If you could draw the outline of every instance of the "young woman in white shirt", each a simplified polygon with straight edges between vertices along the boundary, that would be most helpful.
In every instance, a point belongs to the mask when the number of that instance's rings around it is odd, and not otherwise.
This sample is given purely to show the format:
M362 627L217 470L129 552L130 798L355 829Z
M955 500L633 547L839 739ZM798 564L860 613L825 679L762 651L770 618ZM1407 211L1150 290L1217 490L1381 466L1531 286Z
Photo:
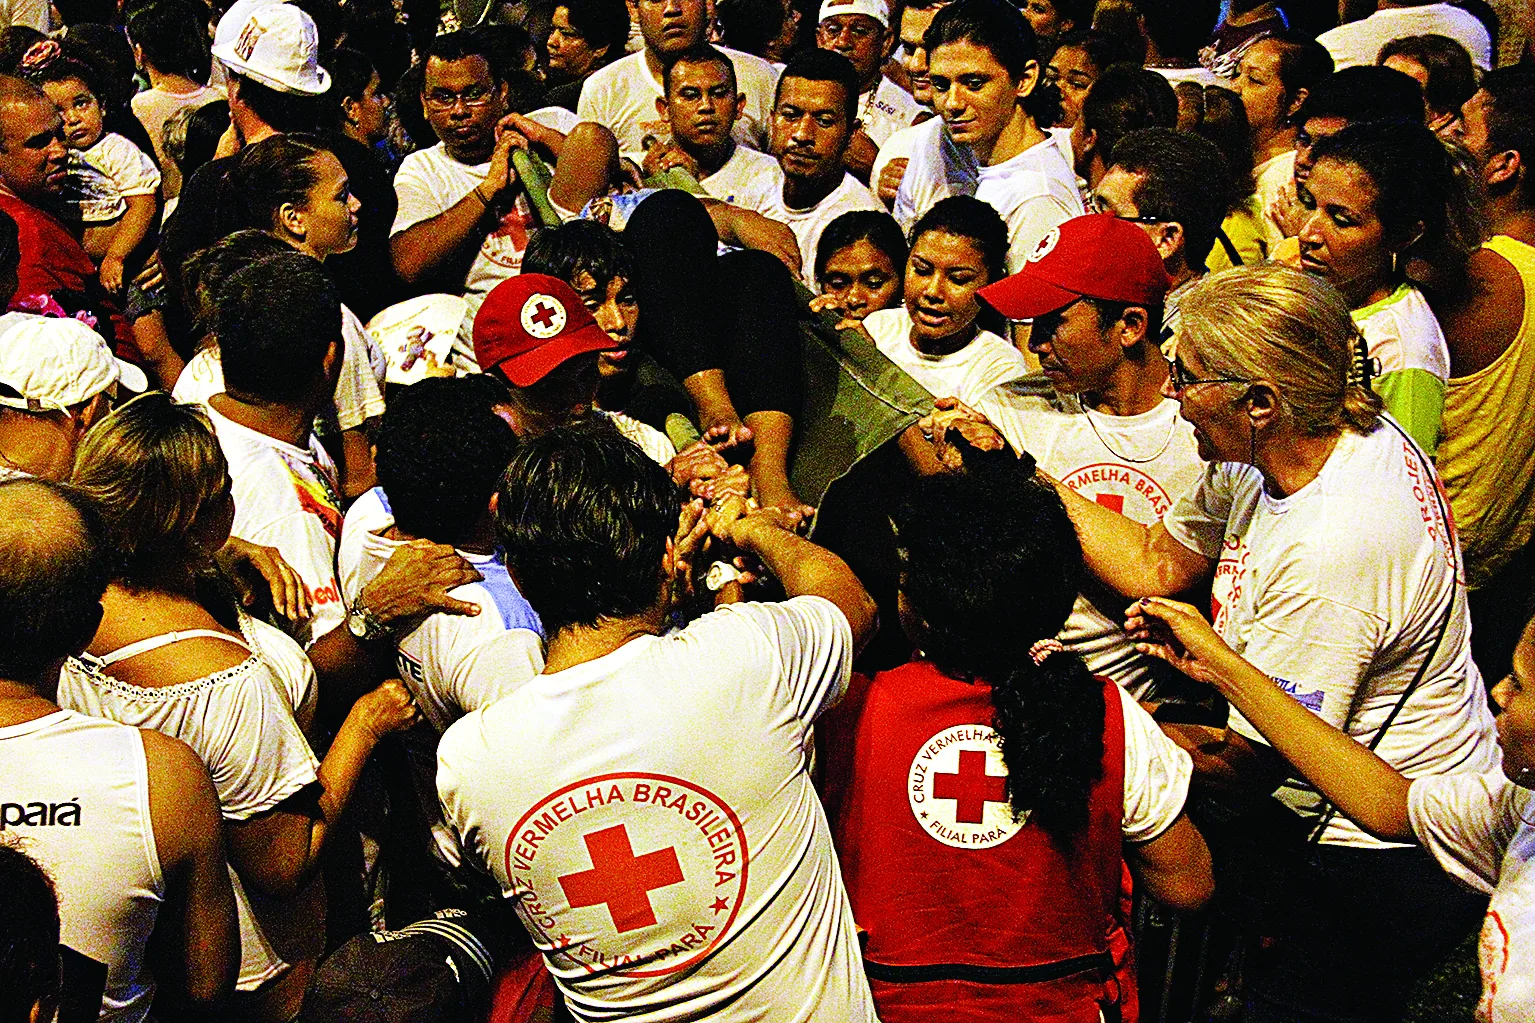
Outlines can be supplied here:
M1481 232L1468 229L1470 203L1441 141L1422 125L1374 122L1354 125L1318 141L1312 150L1312 168L1301 201L1308 212L1298 235L1301 269L1328 280L1342 293L1377 365L1372 386L1382 396L1386 409L1429 455L1436 450L1449 368L1448 342L1413 276L1447 282L1463 279L1466 257L1479 243Z
M348 176L337 157L315 136L293 133L273 136L246 148L222 181L221 207L237 212L238 226L262 230L319 261L351 251L357 245L359 199L350 192ZM387 364L382 351L353 312L342 305L343 365L337 397L350 396L349 401L338 401L339 457L344 496L354 497L369 490L375 482L367 438L384 411L383 387Z
M236 879L241 935L240 1003L247 1019L288 1020L297 1010L313 963L324 950L324 896L315 871L329 828L345 808L372 748L383 735L413 723L419 714L402 683L393 679L358 698L322 761L317 762L303 734L316 708L315 672L302 649L281 631L251 616L229 596L213 570L213 555L228 541L234 510L226 461L204 413L153 391L115 410L94 429L80 448L72 482L96 502L118 562L103 599L103 619L85 655L65 663L57 698L65 708L163 732L185 740L210 769L224 821L228 856Z
M851 211L838 217L829 224L819 240L814 272L821 292L808 303L812 312L831 311L845 322L860 322L870 314L899 304L909 248L897 224L888 214L872 211Z
M977 295L981 288L1005 276L1006 227L993 209L977 198L958 196L939 201L914 227L903 279L904 305L867 314L861 324L878 348L895 364L936 397L954 397L967 404L982 402L997 385L1026 376L1027 365L1016 347L980 322L988 319L1001 328L995 313L985 310ZM931 466L931 447L914 425L900 439L908 460L920 471Z
M1242 656L1328 725L1342 730L1407 776L1482 773L1496 768L1495 730L1469 646L1470 632L1458 550L1430 462L1399 427L1380 414L1381 399L1363 385L1363 348L1341 295L1311 275L1268 263L1213 274L1188 292L1169 389L1192 424L1207 473L1158 523L1144 527L1058 485L1081 536L1089 565L1104 582L1128 597L1167 596L1213 576L1211 608L1215 631ZM1253 850L1267 852L1263 866L1247 863L1245 882L1227 891L1250 895L1264 918L1251 930L1270 940L1247 962L1247 999L1280 1019L1325 1010L1341 1021L1396 1018L1415 979L1445 955L1483 912L1478 900L1450 883L1420 849L1377 841L1340 816L1326 814L1314 789L1287 777L1305 764L1285 761L1293 746L1273 747L1235 710L1224 733L1189 735L1198 773L1246 786L1272 814Z

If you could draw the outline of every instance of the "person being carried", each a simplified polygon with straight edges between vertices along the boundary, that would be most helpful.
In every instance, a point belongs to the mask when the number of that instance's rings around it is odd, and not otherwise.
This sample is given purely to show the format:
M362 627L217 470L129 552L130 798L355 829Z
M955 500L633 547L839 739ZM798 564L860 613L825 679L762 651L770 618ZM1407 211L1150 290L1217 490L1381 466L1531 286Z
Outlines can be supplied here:
M124 136L105 130L95 71L80 61L59 56L57 43L43 43L54 51L25 66L28 79L39 85L62 117L65 142L71 153L70 173L76 195L72 198L84 230L83 245L97 263L101 285L114 294L122 292L126 260L138 255L156 224L162 174L152 158ZM130 266L130 279L139 266Z
M438 788L445 814L471 861L490 874L514 904L576 1020L635 1017L872 1021L875 1015L828 827L808 773L810 728L847 688L852 658L874 629L874 606L844 562L794 533L774 508L747 513L738 499L705 520L700 501L685 505L672 478L603 423L543 433L520 446L498 494L498 520L510 567L549 634L545 672L509 696L463 718L445 733L439 746ZM783 603L731 603L664 636L674 596L682 592L705 532L765 566L789 596Z

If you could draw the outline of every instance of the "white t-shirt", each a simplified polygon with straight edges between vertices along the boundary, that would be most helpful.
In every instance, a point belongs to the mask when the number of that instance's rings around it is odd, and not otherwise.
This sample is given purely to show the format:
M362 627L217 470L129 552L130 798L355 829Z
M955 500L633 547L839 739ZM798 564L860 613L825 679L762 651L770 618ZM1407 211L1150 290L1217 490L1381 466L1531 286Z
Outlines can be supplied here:
M1316 39L1333 57L1335 69L1374 64L1381 48L1390 41L1409 36L1432 34L1447 36L1463 46L1478 69L1484 72L1492 67L1491 40L1486 27L1471 13L1450 3L1433 3L1419 6L1397 7L1376 10L1364 19L1343 24L1320 34Z
M1450 366L1447 342L1437 318L1419 289L1404 282L1388 298L1350 313L1367 343L1369 357L1376 361L1376 373L1371 386L1384 399L1386 410L1404 426L1430 455L1436 451Z
M543 641L538 618L511 580L501 556L457 552L483 575L483 580L455 588L449 595L481 607L479 616L434 613L396 643L396 664L423 715L439 734L467 711L475 710L516 689L543 670ZM346 514L338 555L338 571L346 601L352 604L365 586L380 574L391 556L405 543L379 535L394 524L394 517L382 488L376 487L358 498Z
M0 837L19 840L19 849L40 863L52 877L58 897L62 944L106 966L106 985L99 1019L104 1023L136 1023L147 1018L156 988L146 966L147 946L166 892L150 813L147 765L141 736L135 728L62 710L0 730Z
M970 406L980 405L996 386L1024 377L1030 371L1024 358L1012 344L994 333L981 329L968 345L956 352L940 356L926 355L913 346L910 339L912 320L904 305L871 313L861 323L882 353L936 397L956 397Z
M995 389L980 408L1016 450L1033 454L1040 469L1080 494L1145 526L1160 521L1175 499L1200 479L1204 470L1191 425L1179 416L1179 402L1165 399L1147 413L1121 417L1086 409L1075 396L1058 396L1052 401L1024 394L1021 388L1006 385ZM1082 656L1093 673L1114 679L1138 698L1145 696L1154 677L1151 659L1139 653L1122 629L1124 601L1113 595L1117 603L1101 609L1085 596L1079 596L1060 638L1070 649Z
M1471 658L1465 584L1459 553L1440 503L1438 479L1395 424L1385 418L1368 436L1345 430L1315 480L1283 499L1267 494L1260 471L1244 463L1212 463L1198 483L1178 500L1162 521L1174 539L1216 562L1211 599L1213 626L1233 649L1324 720L1367 746L1443 633L1421 682L1375 750L1406 777L1488 771L1500 763L1495 731L1479 671ZM1339 814L1328 825L1323 842L1370 848L1384 846ZM1280 791L1281 799L1300 811L1314 810L1320 800L1298 780ZM1233 708L1231 728L1261 742L1259 733Z
M1492 896L1478 943L1483 992L1475 1014L1479 1023L1523 1023L1535 1018L1535 916L1535 826L1530 823L1535 806L1535 792L1512 784L1500 770L1490 773L1427 777L1414 780L1408 792L1408 814L1415 835L1448 874L1475 890Z
M152 88L135 93L130 102L131 110L150 138L154 157L163 172L166 195L173 197L178 196L182 183L179 170L164 148L165 123L182 109L196 109L209 103L227 98L222 89L212 86L200 86L187 93L178 93Z
M81 190L79 202L83 221L91 224L109 222L121 216L127 209L125 197L156 194L161 184L161 174L153 159L122 135L107 132L90 148L71 152L74 175Z
M598 410L610 420L619 433L636 445L651 459L664 467L670 463L677 453L675 446L666 434L643 422L619 412L612 412L605 410Z
M911 126L925 108L916 101L910 93L882 75L875 88L861 94L858 114L863 130L877 146L882 145L897 131Z
M490 161L472 165L460 163L448 154L444 144L439 144L410 154L404 158L394 178L398 205L390 236L396 235L417 224L442 214L462 200L484 180L489 171ZM462 292L469 304L468 316L472 317L479 304L496 285L520 272L523 256L536 221L525 192L519 189L512 207L486 237L469 269Z
M1125 752L1122 837L1130 843L1146 842L1160 835L1173 825L1184 809L1192 774L1192 758L1167 736L1151 716L1122 688L1117 687L1124 725Z
M275 547L303 581L314 614L309 621L295 626L294 638L307 647L344 622L346 613L335 571L335 550L341 534L342 516L335 464L312 433L304 449L262 434L229 420L209 405L205 407L229 466L236 508L231 534L249 542Z
M909 160L914 148L921 137L921 129L927 122L896 130L880 144L870 175L871 190L877 190L880 179L885 168L892 160L899 159Z
M769 154L736 144L730 158L713 174L700 179L699 184L708 195L727 203L755 210L768 203L780 173L777 161Z
M638 163L644 159L648 140L667 143L671 137L669 120L656 110L655 101L663 97L662 82L651 72L644 50L618 59L592 73L584 83L576 110L581 121L593 121L607 126L617 138L621 155ZM733 133L737 141L759 149L765 149L778 71L763 58L724 47L715 47L729 57L734 67L739 91L748 97Z
M335 411L331 417L320 417L316 422L330 429L349 430L359 428L369 419L382 416L385 408L383 388L387 365L386 357L377 342L347 306L342 305L342 337L344 342L342 365L335 392ZM226 390L217 346L202 348L186 363L173 388L172 395L178 402L205 404L210 397Z
M839 185L817 204L809 208L797 209L787 206L783 198L784 175L775 162L771 184L760 197L760 205L751 208L764 216L789 226L795 235L802 259L802 281L814 291L816 287L814 271L817 245L826 226L843 213L860 210L885 212L884 207L868 188L845 172Z
M605 656L535 679L511 695L461 719L440 739L438 785L446 820L457 830L468 858L489 870L505 892L516 894L518 912L577 1020L873 1021L875 1017L850 909L822 807L809 778L812 723L847 690L853 652L850 626L837 606L819 597L800 597L778 604L738 603L713 611L672 635L638 637Z
M972 195L994 207L1007 224L1009 241L1007 265L1010 274L1019 270L1040 240L1061 223L1084 213L1075 172L1052 136L995 166L980 166L969 149L954 142L938 117L917 127L922 134L916 140L895 204L894 215L907 232L938 201L956 195Z
M1291 150L1256 165L1254 171L1256 185L1255 198L1267 250L1272 251L1287 235L1270 213L1271 207L1284 187L1293 183L1296 152Z

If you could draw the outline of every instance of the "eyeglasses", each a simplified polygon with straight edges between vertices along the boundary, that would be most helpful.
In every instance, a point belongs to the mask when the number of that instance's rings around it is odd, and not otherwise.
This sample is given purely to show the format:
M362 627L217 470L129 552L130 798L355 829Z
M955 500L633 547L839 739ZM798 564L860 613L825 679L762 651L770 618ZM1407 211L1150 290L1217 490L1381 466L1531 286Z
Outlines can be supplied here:
M439 89L426 93L424 98L427 105L436 109L450 110L461 101L468 108L478 108L487 105L491 100L493 94L491 90L481 86L472 86L458 93L447 90Z
M1197 378L1191 375L1179 357L1175 356L1168 360L1169 368L1169 380L1174 393L1180 393L1193 386L1203 384L1234 383L1246 384L1251 381L1241 378L1224 377L1206 378Z
M1141 224L1157 224L1166 222L1166 218L1146 215L1123 215L1118 212L1101 196L1095 192L1089 197L1089 205L1094 213L1110 215L1127 222Z
M831 41L835 41L845 33L851 36L852 40L859 41L873 38L882 32L876 25L867 22L853 21L838 23L829 21L818 25L817 31L820 38Z

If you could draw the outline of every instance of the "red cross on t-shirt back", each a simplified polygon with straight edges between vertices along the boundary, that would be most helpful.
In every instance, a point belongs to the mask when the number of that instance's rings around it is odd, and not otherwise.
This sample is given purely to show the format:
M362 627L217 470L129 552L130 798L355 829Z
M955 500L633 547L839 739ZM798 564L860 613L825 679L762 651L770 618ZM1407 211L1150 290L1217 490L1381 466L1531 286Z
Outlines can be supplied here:
M562 876L558 880L571 907L576 908L605 904L619 934L654 924L658 921L649 899L650 891L682 882L684 878L674 846L635 856L625 826L620 824L582 836L593 865L592 869Z
M541 302L536 306L531 318L541 327L545 329L549 328L556 318L557 314L555 309Z
M987 753L980 750L960 750L959 756L958 774L935 774L932 791L934 798L956 800L956 822L971 824L982 824L986 802L1006 802L1006 776L989 775L986 770Z

